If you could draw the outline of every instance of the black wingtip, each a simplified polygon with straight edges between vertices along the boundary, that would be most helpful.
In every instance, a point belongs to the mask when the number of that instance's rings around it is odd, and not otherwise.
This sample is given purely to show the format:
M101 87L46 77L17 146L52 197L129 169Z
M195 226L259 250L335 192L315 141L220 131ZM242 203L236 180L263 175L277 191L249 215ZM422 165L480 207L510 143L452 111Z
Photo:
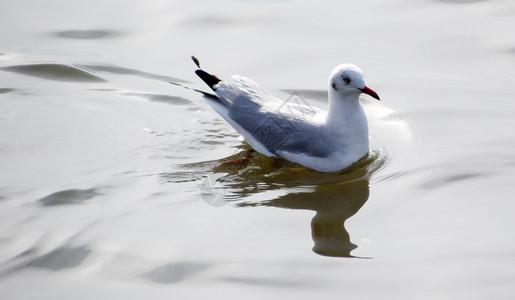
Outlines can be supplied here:
M215 85L221 81L223 81L214 75L208 73L201 69L199 60L194 56L191 56L191 58L198 68L195 72L214 92L216 90Z
M214 91L215 91L215 87L213 87L221 81L221 80L215 76L208 73L200 69L199 69L194 72Z
M196 64L199 69L202 67L200 67L200 63L199 61L195 56L191 56L191 58L195 64Z

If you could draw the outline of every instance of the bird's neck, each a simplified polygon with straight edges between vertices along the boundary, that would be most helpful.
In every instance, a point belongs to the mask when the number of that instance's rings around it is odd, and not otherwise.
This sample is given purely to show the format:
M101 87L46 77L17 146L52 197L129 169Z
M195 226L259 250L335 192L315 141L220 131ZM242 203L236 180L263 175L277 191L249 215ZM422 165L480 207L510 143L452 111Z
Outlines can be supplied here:
M342 96L342 95L331 90L329 94L329 108L326 121L326 125L331 126L342 128L349 128L350 130L355 130L355 126L360 126L364 121L366 126L366 117L362 107L359 101L359 94L354 94ZM354 129L348 127L354 127Z
M326 121L325 128L331 137L335 147L339 149L340 153L339 159L350 164L358 160L368 153L369 149L368 124L364 110L359 101L359 94L343 96L339 94L329 94L329 109Z

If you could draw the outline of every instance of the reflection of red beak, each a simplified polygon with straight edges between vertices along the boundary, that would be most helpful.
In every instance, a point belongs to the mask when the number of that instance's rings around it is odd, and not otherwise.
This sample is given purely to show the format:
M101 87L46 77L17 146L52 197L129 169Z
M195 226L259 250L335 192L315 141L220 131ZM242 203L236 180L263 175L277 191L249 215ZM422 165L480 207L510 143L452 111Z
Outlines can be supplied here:
M361 92L362 92L369 95L374 98L378 100L380 100L380 99L377 93L368 87L366 85L365 88L361 89L360 88Z

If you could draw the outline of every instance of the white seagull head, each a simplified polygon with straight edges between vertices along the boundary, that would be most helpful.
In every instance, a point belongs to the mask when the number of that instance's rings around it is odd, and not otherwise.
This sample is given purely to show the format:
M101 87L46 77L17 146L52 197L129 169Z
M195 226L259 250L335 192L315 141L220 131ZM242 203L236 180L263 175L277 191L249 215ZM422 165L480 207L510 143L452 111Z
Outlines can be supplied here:
M350 64L341 64L336 67L332 72L329 79L329 86L332 91L344 97L356 94L365 93L378 100L380 100L379 96L371 89L367 87L364 80L363 73L360 68L354 65Z

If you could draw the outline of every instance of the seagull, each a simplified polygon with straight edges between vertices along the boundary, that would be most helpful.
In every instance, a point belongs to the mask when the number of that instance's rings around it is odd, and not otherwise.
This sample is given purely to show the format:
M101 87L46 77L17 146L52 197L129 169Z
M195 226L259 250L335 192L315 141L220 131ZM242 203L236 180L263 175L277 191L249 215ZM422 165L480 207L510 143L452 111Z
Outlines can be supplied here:
M360 93L365 93L380 101L378 94L366 86L361 69L351 64L342 64L335 67L329 78L328 111L297 103L290 103L276 98L251 79L238 75L232 75L229 81L222 80L202 69L198 59L192 55L192 59L198 68L195 72L211 89L215 94L204 93L213 97L205 97L208 104L244 138L254 150L266 156L282 158L320 172L336 172L346 169L367 155L369 150L368 121L359 100Z

